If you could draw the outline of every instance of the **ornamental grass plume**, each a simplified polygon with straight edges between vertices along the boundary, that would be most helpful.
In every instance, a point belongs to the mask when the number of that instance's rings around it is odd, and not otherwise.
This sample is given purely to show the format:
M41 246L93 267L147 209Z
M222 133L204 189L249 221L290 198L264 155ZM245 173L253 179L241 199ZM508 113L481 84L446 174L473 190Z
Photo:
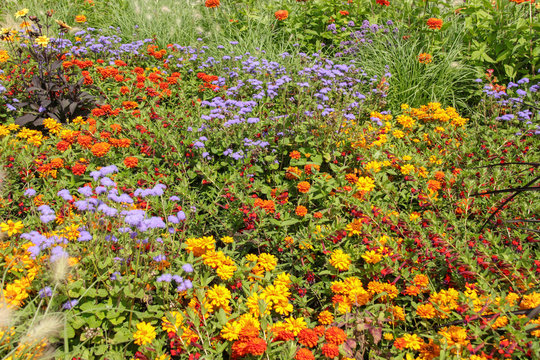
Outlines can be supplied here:
M20 343L22 344L35 345L43 342L56 336L60 333L63 328L63 320L56 316L47 316L42 318L38 324L30 329L28 331L21 339Z

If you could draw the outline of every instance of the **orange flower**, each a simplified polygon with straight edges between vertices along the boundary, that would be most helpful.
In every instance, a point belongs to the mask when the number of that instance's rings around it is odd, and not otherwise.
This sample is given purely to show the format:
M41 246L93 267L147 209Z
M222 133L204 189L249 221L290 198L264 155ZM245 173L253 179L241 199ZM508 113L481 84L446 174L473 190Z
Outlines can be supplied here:
M64 164L63 160L59 158L54 158L56 159L52 159L50 163L51 168L56 169L63 168Z
M107 143L101 142L93 145L90 150L96 157L102 157L108 153L111 147L111 145Z
M414 277L414 281L413 279L415 285L421 287L427 287L427 286L429 283L429 279L426 275L420 274L419 274Z
M315 359L313 354L309 349L301 348L297 353L295 357L295 360L313 360Z
M63 140L58 143L57 144L57 148L60 152L64 152L66 150L70 147L70 143L66 141Z
M338 346L331 344L324 344L321 349L324 356L332 359L338 356L339 354L339 350Z
M304 328L298 334L298 342L302 345L309 347L309 348L314 347L317 345L319 338L316 332L312 329Z
M85 164L77 162L75 165L73 165L71 169L73 174L76 175L83 175L86 171L87 166Z
M325 337L326 341L331 344L338 346L344 343L347 338L347 336L343 330L335 326L333 326L326 330Z
M303 181L299 183L297 187L299 192L303 193L307 193L310 189L310 185L309 182L305 181Z
M208 8L212 8L219 7L220 3L220 0L206 0L205 5Z
M257 337L258 338L253 338L248 340L247 342L246 349L248 353L257 356L263 355L265 353L267 346L265 340Z
M426 53L422 53L418 56L418 60L420 63L427 64L432 62L432 56L430 54Z
M275 17L276 19L281 21L287 19L289 14L287 10L279 10L275 12Z
M443 20L441 19L435 18L431 18L427 20L427 26L431 29L437 30L441 29L443 24Z
M124 160L124 165L128 168L133 168L137 166L138 164L138 158L134 157L126 157Z
M79 135L77 139L77 142L81 147L86 148L90 148L92 144L92 137L88 135Z
M349 12L347 11L339 11L340 14L344 16L350 15L349 14Z
M320 166L315 164L307 164L304 166L304 170L307 175L309 175L313 174L313 170L311 169L316 169L314 170L319 171L320 170Z
M314 218L319 219L321 219L323 216L321 212L316 212L313 214Z
M334 319L334 316L329 311L325 310L319 314L318 319L319 323L323 324L324 325L328 325L332 323Z
M286 171L285 177L289 180L291 180L296 179L300 177L302 173L302 171L296 167L288 167Z
M78 15L75 17L75 21L78 23L84 23L88 20L87 19L85 15Z
M300 159L301 155L299 151L293 150L295 151L290 152L289 156L291 157L289 158L296 159Z
M296 215L301 216L299 217L304 217L307 213L307 208L303 206L300 205L299 207L298 205L295 211Z

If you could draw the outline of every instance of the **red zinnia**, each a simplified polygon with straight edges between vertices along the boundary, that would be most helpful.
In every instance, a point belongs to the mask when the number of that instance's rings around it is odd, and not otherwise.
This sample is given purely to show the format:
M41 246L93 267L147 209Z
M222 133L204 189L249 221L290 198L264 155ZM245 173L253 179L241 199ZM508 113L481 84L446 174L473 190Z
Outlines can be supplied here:
M265 353L267 346L266 342L262 339L257 337L258 338L252 338L247 342L246 349L248 353L258 356L258 355L262 355Z
M86 172L87 166L84 164L80 163L76 163L76 164L72 166L72 173L75 175L82 175Z
M295 360L313 360L315 359L313 354L309 349L301 348L297 353L295 357Z
M304 328L298 334L298 342L303 345L311 348L317 345L319 338L316 331L312 329Z
M212 8L219 7L220 3L220 0L206 0L205 5L208 8Z
M389 6L390 4L391 3L387 0L376 0L376 3L383 6Z
M441 29L443 24L443 20L441 19L435 18L431 18L427 20L427 25L430 29L434 29L437 30Z
M344 343L347 338L345 332L341 329L337 327L333 326L326 330L325 337L326 341L331 344L338 345L342 345L340 344Z
M326 344L323 345L321 350L322 350L323 355L328 358L334 358L338 356L339 355L339 351L338 346L331 344L326 343Z
M58 143L57 144L57 148L60 152L64 152L66 150L70 147L70 143L66 141L63 140Z
M138 158L134 157L126 157L124 160L124 165L128 168L133 168L137 166L138 164Z
M275 12L275 18L278 20L284 20L288 18L288 11L286 10L279 10Z

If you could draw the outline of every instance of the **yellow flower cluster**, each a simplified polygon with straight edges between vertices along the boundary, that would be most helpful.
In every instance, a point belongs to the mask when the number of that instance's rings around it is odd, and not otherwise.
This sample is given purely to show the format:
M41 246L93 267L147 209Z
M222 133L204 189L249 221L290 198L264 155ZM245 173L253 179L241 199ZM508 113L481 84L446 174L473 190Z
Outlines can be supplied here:
M345 271L348 270L351 263L350 255L349 255L345 253L340 249L336 249L331 255L330 260L330 264L337 269L341 271Z
M265 272L272 271L277 265L277 258L273 255L265 253L261 253L260 255L250 254L247 255L246 258L249 262L254 262L256 263L250 273L255 276L250 276L247 278L251 281L262 278Z
M414 108L410 109L409 114L424 122L430 122L449 123L456 127L460 127L465 125L468 120L467 118L463 118L457 113L456 109L452 107L448 107L445 109L442 108L440 103L428 103L428 105L424 105L419 108Z
M221 251L210 250L203 254L202 257L204 260L204 264L209 266L216 270L217 275L223 280L228 280L233 277L234 273L237 269L237 267L235 263L231 257L227 256Z
M457 308L458 304L457 301L459 296L459 292L452 288L447 289L449 290L441 290L440 292L431 294L429 301L437 307L437 315L441 318L448 318L449 312Z
M371 299L371 295L367 290L363 288L363 285L360 279L356 277L349 277L344 280L332 282L331 289L335 295L332 300L334 304L338 306L338 311L341 313L346 313L351 311L353 305L356 306L361 306L367 304Z
M184 323L184 319L185 313L174 311L161 318L162 322L162 330L168 333L174 333L181 337L183 341L187 343L191 343L191 341L198 341L198 335L188 326Z
M267 306L266 311L271 307L275 312L281 315L288 315L293 309L293 305L288 301L291 294L289 289L290 283L291 285L290 275L286 273L281 273L274 281L272 285L270 285L263 289L261 295L251 296L248 300L248 307L251 313L256 315L260 313L259 299L262 299Z
M149 323L143 322L136 324L137 330L133 335L134 340L135 344L140 345L145 345L149 344L153 341L156 336L155 328Z
M231 292L224 286L215 284L212 289L208 290L206 296L207 302L206 300L205 306L209 312L213 312L220 308L221 308L227 312L231 312L231 308L229 302L232 297Z
M238 340L241 332L243 328L248 327L252 327L256 329L260 329L260 322L256 317L251 314L244 314L234 320L231 320L225 324L221 331L221 335L225 340L231 341Z
M212 251L215 250L215 240L213 236L206 236L208 237L194 238L190 238L186 240L187 247L187 251L193 253L196 257L200 257L208 251Z

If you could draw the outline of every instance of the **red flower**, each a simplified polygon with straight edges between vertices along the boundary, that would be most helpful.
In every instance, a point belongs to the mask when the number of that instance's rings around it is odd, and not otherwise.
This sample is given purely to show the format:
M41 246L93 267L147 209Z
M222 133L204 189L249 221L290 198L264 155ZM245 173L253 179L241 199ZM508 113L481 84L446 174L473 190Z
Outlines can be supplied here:
M124 165L128 168L133 168L137 166L138 164L138 158L134 157L126 157L124 160Z
M349 14L349 12L347 11L340 11L340 14L344 16L350 15Z
M390 4L391 3L387 0L376 0L376 3L383 6L389 6Z
M441 29L443 24L443 19L431 18L427 20L427 25L430 29L434 29L437 30Z
M266 343L263 339L256 337L257 338L252 338L247 342L246 349L249 354L256 355L256 356L264 354L267 348L267 344Z
M301 348L297 353L295 357L295 360L313 360L315 359L313 354L309 349Z
M318 335L316 331L312 329L304 328L298 334L298 342L303 345L311 348L317 345L319 339Z
M219 7L220 3L220 0L206 0L205 5L208 8L212 8Z
M87 167L85 164L79 163L75 163L77 164L73 165L72 169L71 169L73 174L76 175L83 175L86 171Z
M331 359L336 357L339 355L339 351L338 346L331 344L330 344L327 343L322 346L322 349L321 349L324 356Z
M287 19L289 14L287 10L279 10L275 12L275 17L276 19L281 21Z
M62 140L57 144L57 148L60 152L64 152L66 150L70 147L70 143L66 141Z
M337 327L333 326L326 330L325 337L326 341L331 344L337 345L338 346L345 342L347 338L347 336L343 330Z

